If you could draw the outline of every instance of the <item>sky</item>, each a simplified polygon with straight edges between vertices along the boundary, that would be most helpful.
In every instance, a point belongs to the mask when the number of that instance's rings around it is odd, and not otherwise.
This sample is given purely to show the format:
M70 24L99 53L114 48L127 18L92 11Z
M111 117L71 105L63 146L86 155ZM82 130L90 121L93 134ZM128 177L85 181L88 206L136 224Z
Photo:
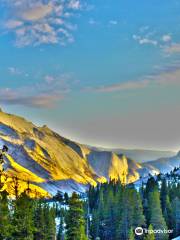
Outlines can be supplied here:
M10 0L0 0L0 104L4 111L23 116L39 126L45 124L62 135L76 141L95 146L101 146L111 148L139 148L169 150L180 150L180 10L180 0L153 0L149 1L141 0L137 1L127 0Z

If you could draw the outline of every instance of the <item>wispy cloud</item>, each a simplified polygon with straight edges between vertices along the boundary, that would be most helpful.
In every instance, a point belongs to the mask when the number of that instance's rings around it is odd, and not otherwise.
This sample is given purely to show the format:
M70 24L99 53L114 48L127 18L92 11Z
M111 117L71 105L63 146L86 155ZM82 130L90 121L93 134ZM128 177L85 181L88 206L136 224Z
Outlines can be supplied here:
M9 20L5 23L5 27L8 29L14 29L22 26L23 24L23 22L19 20Z
M44 76L44 84L42 83L40 84L39 89L46 91L57 91L57 90L64 93L67 93L71 91L71 87L73 86L74 82L73 74L69 73L65 73L63 74L56 74L58 75L52 74L48 74Z
M168 33L161 35L158 36L158 34L155 35L155 31L146 32L149 31L149 27L143 27L145 28L141 28L139 31L140 34L135 34L131 37L141 45L147 44L159 47L159 50L166 54L166 56L169 56L175 54L180 54L180 43L176 42L173 41L172 34L170 33Z
M150 27L147 25L145 26L141 26L139 30L140 33L143 33L147 31L147 29L148 31Z
M22 71L15 67L9 67L8 70L12 75L21 75L22 73Z
M141 81L131 81L123 83L115 84L107 86L102 86L95 90L98 92L103 92L101 93L105 92L103 93L111 92L127 90L132 90L141 88L145 88L149 83L149 81L148 80L145 80Z
M116 20L110 20L109 23L109 25L117 25L118 23L118 21Z
M101 25L99 24L101 23L96 20L92 18L90 18L88 22L90 25Z
M7 20L4 24L4 28L9 32L14 33L16 40L16 46L21 47L31 45L35 46L42 44L55 44L59 43L63 45L69 42L70 43L74 41L72 32L77 28L70 22L70 18L75 15L74 14L83 9L83 6L79 0L69 0L65 1L53 0L49 0L45 1L41 0L33 0L29 1L25 0L3 0L3 3L9 8L9 15ZM13 14L10 13L13 12Z
M146 44L148 44L156 46L158 45L158 42L157 41L146 37L142 37L138 35L133 35L133 39L137 41L139 41L137 42L141 45Z
M51 108L55 107L57 103L63 100L71 90L73 86L74 82L74 80L71 74L66 73L66 74L53 75L49 74L44 76L42 81L38 83L27 86L23 86L16 88L0 88L0 103L11 105L18 105L30 107ZM12 68L11 71L16 73L16 69Z
M69 8L77 10L81 8L81 4L79 0L71 0L68 4Z
M144 89L151 86L157 86L155 87L162 86L167 86L167 85L171 86L175 86L180 87L180 68L175 68L177 69L174 69L147 76L146 76L140 80L133 81L123 82L116 84L104 86L100 86L99 88L93 89L89 88L88 90L97 92L102 93L107 93L114 92L131 90Z
M171 45L167 46L164 48L164 52L168 54L176 54L180 53L180 43L172 43Z
M11 66L11 67L8 68L8 72L12 75L16 75L14 76L19 75L26 77L30 76L29 75L28 73L23 71L16 67Z
M131 37L141 45L148 44L155 46L158 46L160 50L169 55L175 54L179 54L180 52L180 43L176 42L174 42L171 34L170 33L161 35L158 38L158 33L155 37L154 34L155 32L146 32L146 31L150 28L143 28L146 29L142 31L142 30L139 32L144 33L143 31L145 31L146 33L145 34L144 36L137 34L135 34Z
M64 98L63 95L41 94L42 95L37 94L26 96L28 95L24 93L20 90L22 89L15 90L9 89L0 89L0 103L10 105L18 105L31 107L40 108L38 107L45 108L51 108L55 106L57 101L61 100Z

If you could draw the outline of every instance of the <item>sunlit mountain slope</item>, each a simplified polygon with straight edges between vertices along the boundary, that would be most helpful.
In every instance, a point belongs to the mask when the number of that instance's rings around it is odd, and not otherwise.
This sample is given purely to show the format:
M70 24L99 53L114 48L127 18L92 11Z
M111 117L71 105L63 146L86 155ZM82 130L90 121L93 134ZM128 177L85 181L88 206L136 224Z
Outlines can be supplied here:
M59 135L51 130L46 126L38 127L23 118L0 111L0 147L4 144L8 145L9 150L6 157L5 172L8 176L16 176L23 181L30 181L31 184L39 186L39 188L44 189L51 193L55 193L57 190L68 191L82 191L87 184L95 185L99 182L103 182L110 178L115 179L119 178L122 182L127 183L137 180L140 175L149 173L148 167L145 167L121 154L116 154L109 151L94 150L86 146L69 140Z

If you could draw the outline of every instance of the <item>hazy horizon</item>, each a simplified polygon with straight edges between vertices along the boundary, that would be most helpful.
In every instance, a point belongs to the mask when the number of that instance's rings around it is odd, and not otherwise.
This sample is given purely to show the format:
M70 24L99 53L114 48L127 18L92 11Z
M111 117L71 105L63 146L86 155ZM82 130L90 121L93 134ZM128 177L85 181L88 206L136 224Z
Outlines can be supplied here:
M1 53L0 66L0 103L5 111L25 117L38 125L46 124L51 128L64 136L84 144L109 148L146 149L154 149L180 151L180 143L180 40L179 30L180 26L180 2L173 0L155 1L115 1L75 0L60 1L56 0L34 0L30 1L24 0L3 0L0 6L1 15L0 19L1 23L0 48Z

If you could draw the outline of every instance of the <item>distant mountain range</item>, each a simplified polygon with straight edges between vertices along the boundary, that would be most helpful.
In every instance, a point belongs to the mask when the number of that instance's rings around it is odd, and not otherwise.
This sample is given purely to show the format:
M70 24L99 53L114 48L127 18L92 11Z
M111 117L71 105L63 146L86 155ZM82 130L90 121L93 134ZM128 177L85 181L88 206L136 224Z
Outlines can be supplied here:
M169 152L141 150L108 150L91 147L72 141L61 136L50 129L46 126L38 127L23 118L0 111L0 146L5 144L9 147L9 151L6 157L5 171L9 177L17 176L20 179L30 181L32 187L43 190L53 195L58 190L70 192L74 191L83 191L88 184L96 185L99 182L103 182L109 179L116 179L120 178L121 182L128 183L138 180L142 176L146 176L150 173L154 174L160 171L170 171L174 167L180 165L180 153L172 158L173 152ZM152 160L156 157L162 157L155 161L145 162L150 159ZM22 191L25 186L21 185Z
M99 148L95 147L87 146L90 148L94 150L109 151L113 152L117 154L123 154L127 156L129 158L131 158L138 162L143 163L141 162L146 162L155 160L161 158L167 157L171 157L176 155L176 152L172 151L166 151L156 150L138 149L126 149L120 148L108 149L100 147Z
M127 157L132 158L136 161L141 163L142 162L146 162L166 157L166 158L171 157L176 155L176 152L170 151L151 150L137 149L129 150L127 149L120 149L116 150L112 150L117 153L122 153L126 155Z

